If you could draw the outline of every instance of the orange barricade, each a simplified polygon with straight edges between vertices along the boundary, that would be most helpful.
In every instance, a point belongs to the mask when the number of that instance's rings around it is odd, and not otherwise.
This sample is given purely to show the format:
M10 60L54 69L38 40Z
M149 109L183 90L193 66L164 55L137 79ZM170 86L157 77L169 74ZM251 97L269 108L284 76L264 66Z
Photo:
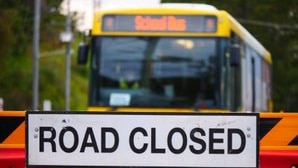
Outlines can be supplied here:
M260 168L298 168L298 113L261 113L260 116ZM25 111L0 111L0 168L25 168Z
M260 168L298 168L298 113L261 113L260 116Z
M25 166L25 112L23 111L0 111L0 168L24 168Z

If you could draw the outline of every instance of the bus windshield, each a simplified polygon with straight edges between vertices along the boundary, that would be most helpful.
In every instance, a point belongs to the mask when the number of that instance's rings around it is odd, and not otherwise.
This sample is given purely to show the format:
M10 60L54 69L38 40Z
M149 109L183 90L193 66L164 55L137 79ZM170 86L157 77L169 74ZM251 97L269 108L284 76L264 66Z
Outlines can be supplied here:
M222 78L220 74L221 62L218 46L219 38L185 37L104 37L95 36L93 42L92 77L90 104L97 106L118 106L145 107L181 107L214 108L222 108L224 100L220 100L220 83L222 83Z

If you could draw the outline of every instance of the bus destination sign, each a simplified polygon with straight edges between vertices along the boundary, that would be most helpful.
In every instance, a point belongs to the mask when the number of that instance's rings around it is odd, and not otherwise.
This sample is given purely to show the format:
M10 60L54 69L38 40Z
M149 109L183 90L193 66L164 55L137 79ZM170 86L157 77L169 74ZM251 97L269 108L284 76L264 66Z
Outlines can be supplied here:
M131 32L135 31L156 32L216 32L217 28L217 19L215 16L181 15L105 15L103 18L102 31L126 31Z

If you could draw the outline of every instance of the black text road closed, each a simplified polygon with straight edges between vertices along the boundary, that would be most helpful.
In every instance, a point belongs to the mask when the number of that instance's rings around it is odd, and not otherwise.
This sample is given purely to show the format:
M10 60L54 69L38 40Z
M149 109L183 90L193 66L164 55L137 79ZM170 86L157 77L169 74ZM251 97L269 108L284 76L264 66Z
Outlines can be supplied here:
M163 113L154 114L150 113L75 113L73 112L69 113L27 112L27 166L77 166L81 167L98 166L128 166L167 167L258 167L258 115L250 114L201 114L189 113L185 114Z

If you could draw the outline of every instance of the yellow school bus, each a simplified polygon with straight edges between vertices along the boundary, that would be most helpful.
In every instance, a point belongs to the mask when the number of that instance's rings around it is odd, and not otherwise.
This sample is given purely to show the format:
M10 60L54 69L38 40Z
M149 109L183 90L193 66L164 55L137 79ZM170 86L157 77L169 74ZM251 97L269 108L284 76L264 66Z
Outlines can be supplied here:
M256 39L227 12L209 5L191 4L161 4L157 7L104 10L95 12L94 19L89 42L79 46L78 62L84 65L89 59L90 71L89 98L88 105L90 111L138 111L149 112L156 111L160 112L171 111L188 112L192 111L201 112L207 112L251 111L260 112L272 110L271 86L271 55ZM88 50L91 50L91 57L87 60Z

